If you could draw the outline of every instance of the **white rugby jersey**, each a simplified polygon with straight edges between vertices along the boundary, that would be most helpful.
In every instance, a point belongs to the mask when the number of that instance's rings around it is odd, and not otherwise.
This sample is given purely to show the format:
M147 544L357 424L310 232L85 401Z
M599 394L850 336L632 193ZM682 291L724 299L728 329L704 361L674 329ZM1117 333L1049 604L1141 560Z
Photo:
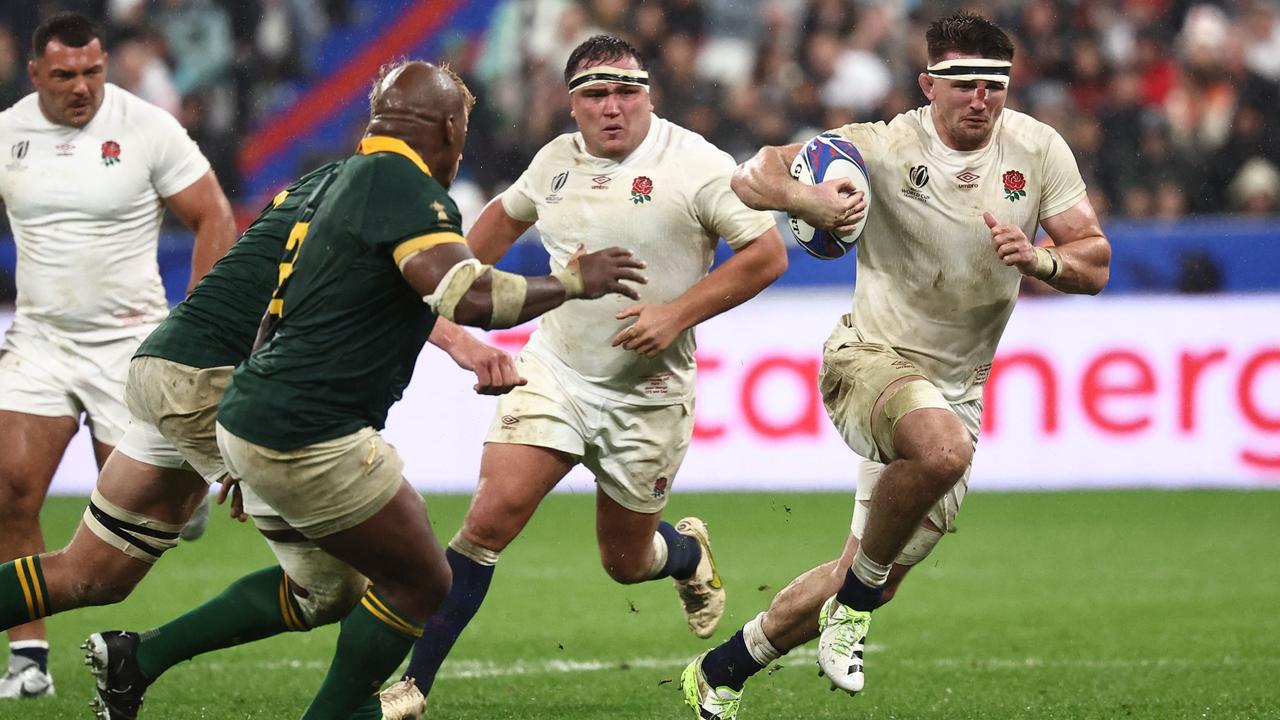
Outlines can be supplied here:
M868 342L887 344L918 365L952 403L980 397L998 344L1017 297L1021 275L1016 268L1004 265L996 255L982 213L989 210L1000 223L1016 224L1032 239L1039 221L1065 211L1085 197L1085 186L1069 147L1055 130L1027 115L1006 108L998 118L991 141L983 149L962 152L947 147L938 136L928 105L883 122L847 125L834 131L856 145L866 161L872 196L867 223L857 246L857 278L853 300L854 325Z
M164 210L162 200L187 188L209 169L209 163L174 117L114 85L106 84L102 106L84 129L55 124L44 118L34 92L0 114L0 192L18 248L16 323L28 320L81 341L96 342L137 335L141 326L155 325L167 314L167 304L156 260L158 232Z
M776 226L772 215L747 208L729 187L735 161L699 135L653 115L649 133L633 153L620 162L589 155L580 133L564 134L546 145L516 182L501 195L502 207L511 218L535 223L555 269L561 269L581 243L588 253L616 245L631 250L646 263L647 284L637 286L641 303L656 304L672 302L707 274L720 236L736 250ZM609 344L616 334L636 319L616 320L616 313L637 302L615 293L596 300L573 300L543 315L528 347L589 383L588 389L622 402L651 405L678 402L692 398L696 368L693 356L695 344L692 329L682 334L662 355L651 359Z

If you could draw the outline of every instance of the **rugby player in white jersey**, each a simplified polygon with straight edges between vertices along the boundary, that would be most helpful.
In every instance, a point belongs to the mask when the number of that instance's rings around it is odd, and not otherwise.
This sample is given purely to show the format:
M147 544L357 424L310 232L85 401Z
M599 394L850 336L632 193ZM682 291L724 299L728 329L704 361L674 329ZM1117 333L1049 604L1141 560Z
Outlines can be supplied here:
M835 686L853 694L863 689L863 647L872 611L892 598L905 575L951 530L964 493L981 422L983 384L1024 275L1039 278L1063 293L1096 294L1108 281L1110 252L1070 149L1055 130L1024 114L1004 108L1014 47L1003 30L980 16L961 12L936 20L926 32L929 66L918 78L929 104L883 123L852 124L833 131L855 144L866 161L874 203L857 246L858 272L851 314L843 316L825 345L820 385L829 416L849 446L862 458L851 531L841 557L804 573L779 593L768 609L746 624L741 634L690 663L681 678L685 698L702 720L735 718L745 680L791 649L819 636L819 666ZM734 174L734 189L750 207L784 210L825 228L848 226L868 210L862 205L848 215L790 177L787 169L802 146L766 147ZM1037 248L1032 242L1038 223L1054 244Z
M0 113L0 147L7 148L6 162L0 164L0 192L18 248L16 314L0 352L0 561L40 553L44 549L38 514L57 466L83 415L91 431L96 462L100 467L124 433L128 420L123 393L130 359L138 345L164 317L168 308L156 261L159 226L166 206L195 234L191 280L192 286L235 241L235 229L230 207L206 159L173 116L106 82L107 58L94 23L79 14L65 13L50 17L35 30L28 72L36 91ZM54 693L47 669L48 646L42 620L11 629L9 671L0 682L0 698L37 697Z
M751 299L786 270L786 252L772 215L747 208L729 187L735 162L700 136L653 115L646 72L636 50L624 41L603 34L584 41L570 56L564 74L578 131L547 143L514 185L486 206L467 238L481 262L495 263L535 223L555 268L562 267L581 245L589 250L615 244L629 249L648 264L648 283L640 288L639 304L608 298L590 304L574 302L546 314L516 363L527 383L501 399L483 450L478 488L461 530L451 539L447 553L454 577L451 593L426 626L407 673L427 693L447 652L482 603L500 553L517 537L545 495L579 462L596 475L597 542L606 573L621 584L670 577L674 579L690 629L701 638L711 635L724 611L724 590L712 559L706 525L695 517L668 524L659 517L693 433L694 325ZM722 236L736 254L709 274L715 245Z

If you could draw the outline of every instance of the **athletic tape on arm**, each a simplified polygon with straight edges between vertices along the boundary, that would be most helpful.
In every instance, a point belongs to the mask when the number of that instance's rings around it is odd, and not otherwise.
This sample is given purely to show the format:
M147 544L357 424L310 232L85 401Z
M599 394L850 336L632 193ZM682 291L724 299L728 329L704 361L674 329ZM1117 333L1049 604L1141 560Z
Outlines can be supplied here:
M471 258L457 263L440 280L434 293L425 297L425 301L437 315L453 321L457 306L476 282L487 273L490 279L491 314L489 328L506 328L516 324L524 307L527 295L527 279L521 275L504 272Z
M457 305L486 268L477 259L469 258L458 263L449 269L436 286L436 291L423 299L437 315L452 321Z

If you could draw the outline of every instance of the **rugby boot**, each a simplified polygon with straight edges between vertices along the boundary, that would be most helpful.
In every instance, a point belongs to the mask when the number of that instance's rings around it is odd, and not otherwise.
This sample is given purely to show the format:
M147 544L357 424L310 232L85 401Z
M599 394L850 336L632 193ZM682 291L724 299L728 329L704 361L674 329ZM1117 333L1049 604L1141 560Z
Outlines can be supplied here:
M725 611L726 594L712 554L707 525L697 517L685 517L674 526L677 532L695 538L701 549L701 558L693 574L684 580L673 579L682 604L687 623L691 631L700 638L708 638L713 634Z
M106 631L92 634L80 647L85 650L85 662L95 677L97 696L90 703L97 720L135 720L143 703L146 690L150 683L141 672L136 661L136 653L140 637L137 633L120 631Z
M818 653L819 671L831 681L833 690L839 689L852 694L860 692L864 686L863 653L871 616L870 611L858 611L841 604L834 595L822 607L819 619L820 635Z

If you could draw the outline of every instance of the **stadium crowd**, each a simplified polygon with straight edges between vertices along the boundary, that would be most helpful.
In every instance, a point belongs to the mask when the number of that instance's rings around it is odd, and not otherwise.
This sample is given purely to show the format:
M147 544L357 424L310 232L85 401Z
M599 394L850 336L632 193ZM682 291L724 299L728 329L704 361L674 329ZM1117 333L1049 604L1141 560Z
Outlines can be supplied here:
M742 160L763 144L788 142L846 122L885 118L922 103L914 79L925 63L921 28L931 17L960 4L988 14L1012 32L1018 45L1009 106L1027 110L1060 130L1075 151L1100 215L1168 219L1203 213L1275 214L1280 211L1280 6L1275 0L1225 0L1215 3L1184 0L976 0L964 3L909 0L503 0L480 43L449 43L452 63L469 79L481 100L472 122L465 174L478 196L487 197L513 180L545 141L572 126L560 87L566 53L579 41L601 30L627 36L650 58L658 113L703 134ZM233 202L257 202L242 195L235 154L243 138L268 114L287 104L314 73L315 60L326 35L353 21L363 7L398 5L336 0L37 0L0 6L0 106L6 107L31 90L24 73L30 33L39 19L59 9L77 10L101 19L110 42L112 81L177 115L208 156Z

